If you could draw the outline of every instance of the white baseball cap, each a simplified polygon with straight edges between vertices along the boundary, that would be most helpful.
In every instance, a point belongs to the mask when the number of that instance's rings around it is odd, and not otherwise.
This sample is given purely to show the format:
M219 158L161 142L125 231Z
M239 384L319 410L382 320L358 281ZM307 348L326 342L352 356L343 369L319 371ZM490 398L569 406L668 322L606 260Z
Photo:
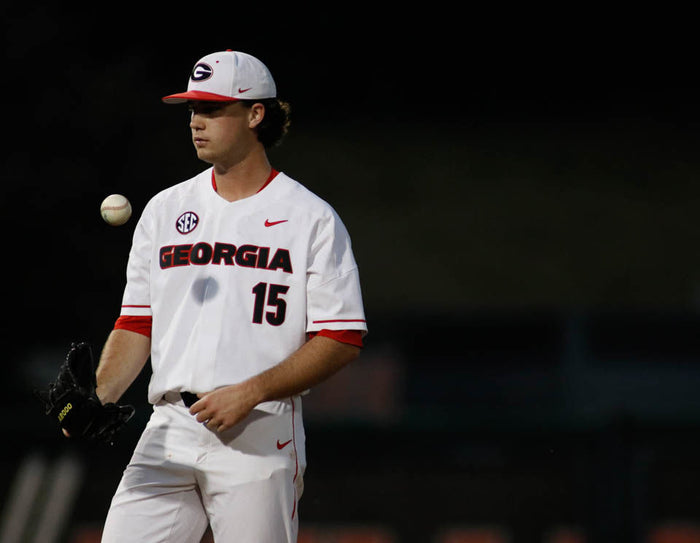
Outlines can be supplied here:
M200 59L195 65L191 72L186 92L169 95L162 98L163 102L170 104L176 104L191 101L214 101L225 102L252 99L263 99L276 97L276 85L269 70L260 60L246 53L229 50L209 54Z

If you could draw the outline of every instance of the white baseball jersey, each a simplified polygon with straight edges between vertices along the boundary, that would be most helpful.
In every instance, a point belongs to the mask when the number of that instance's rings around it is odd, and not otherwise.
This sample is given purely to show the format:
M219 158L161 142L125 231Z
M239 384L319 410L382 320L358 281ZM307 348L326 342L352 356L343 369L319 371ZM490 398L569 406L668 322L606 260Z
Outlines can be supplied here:
M281 362L305 342L307 333L322 329L367 331L358 272L347 229L329 204L280 171L258 194L230 203L215 193L212 167L194 177L160 192L146 206L135 229L128 265L121 316L152 316L151 379L147 398L154 404L168 391L206 392L225 385L238 383Z

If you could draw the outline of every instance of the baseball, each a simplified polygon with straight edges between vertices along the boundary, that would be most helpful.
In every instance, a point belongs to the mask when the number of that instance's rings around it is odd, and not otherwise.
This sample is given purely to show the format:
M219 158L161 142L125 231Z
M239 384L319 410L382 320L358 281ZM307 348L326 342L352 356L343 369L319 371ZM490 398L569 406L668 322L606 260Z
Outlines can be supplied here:
M100 209L101 215L105 222L113 226L117 226L125 224L130 218L132 211L131 205L128 199L122 195L118 194L113 194L106 197L103 201Z

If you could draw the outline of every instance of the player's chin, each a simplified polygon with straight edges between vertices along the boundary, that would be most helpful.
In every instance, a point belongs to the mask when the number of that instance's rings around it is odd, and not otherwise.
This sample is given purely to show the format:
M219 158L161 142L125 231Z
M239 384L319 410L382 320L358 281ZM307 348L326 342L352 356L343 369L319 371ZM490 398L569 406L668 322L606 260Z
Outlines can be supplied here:
M198 158L203 161L211 163L214 162L215 153L208 146L204 145L199 145L195 144L195 150Z

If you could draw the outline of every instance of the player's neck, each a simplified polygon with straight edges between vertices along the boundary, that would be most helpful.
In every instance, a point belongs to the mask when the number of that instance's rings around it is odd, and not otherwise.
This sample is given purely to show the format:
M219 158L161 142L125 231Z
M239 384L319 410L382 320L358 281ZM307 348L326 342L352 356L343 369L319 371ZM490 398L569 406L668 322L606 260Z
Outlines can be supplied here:
M232 165L214 164L214 175L216 190L221 197L228 201L236 201L251 196L259 191L269 177L271 170L271 166L265 154L263 153L249 157L245 160Z

